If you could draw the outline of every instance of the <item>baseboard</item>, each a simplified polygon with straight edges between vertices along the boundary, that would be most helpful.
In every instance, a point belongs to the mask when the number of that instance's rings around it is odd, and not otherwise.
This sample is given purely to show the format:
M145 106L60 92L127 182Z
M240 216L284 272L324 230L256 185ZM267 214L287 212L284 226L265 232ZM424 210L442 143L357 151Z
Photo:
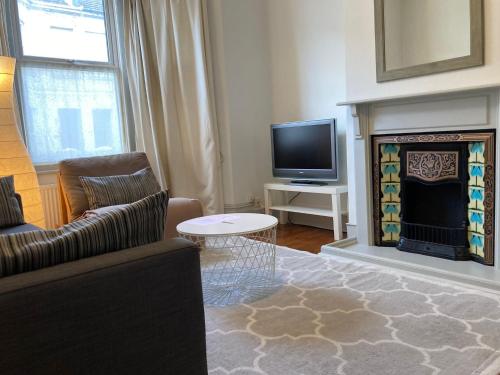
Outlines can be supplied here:
M264 212L264 208L260 206L256 206L253 202L244 202L246 203L229 204L225 204L224 207L224 212L227 213L262 213Z

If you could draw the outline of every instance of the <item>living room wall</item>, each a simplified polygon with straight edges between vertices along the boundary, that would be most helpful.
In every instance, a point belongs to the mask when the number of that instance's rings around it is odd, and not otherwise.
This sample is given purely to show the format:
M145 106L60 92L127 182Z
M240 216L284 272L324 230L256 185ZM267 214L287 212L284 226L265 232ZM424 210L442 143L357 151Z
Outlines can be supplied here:
M267 0L210 0L208 4L214 74L214 80L217 114L220 134L223 165L224 199L226 210L248 209L252 204L252 199L263 200L263 183L271 178L271 162L269 132L272 106L271 93L271 73L269 51L267 14Z
M336 117L338 121L342 183L346 181L344 148L346 111L335 104L345 97L345 58L343 24L343 0L316 0L312 1L294 0L210 0L209 7L217 108L222 145L225 202L227 207L243 207L251 197L263 200L263 184L271 179L271 160L269 130L269 124L290 121L307 120ZM330 204L326 201L319 203Z
M437 91L473 88L483 85L500 85L500 50L498 46L500 42L500 25L497 21L498 14L500 14L500 0L484 0L485 36L485 65L480 67L460 70L456 71L382 83L376 83L374 12L374 0L350 0L345 2L346 13L346 97L346 101L388 97L403 95L415 95Z
M347 183L345 141L346 109L335 105L345 97L345 46L344 23L344 0L316 0L312 1L294 0L274 0L268 2L269 16L269 32L271 53L272 101L272 122L277 123L289 121L336 118L339 134L339 151L340 173L339 184ZM331 220L319 217L293 214L290 219L295 223L302 223L331 228ZM303 194L295 199L297 204L315 205L327 207L331 205L329 197Z
M316 0L312 1L294 0L274 0L268 2L272 89L272 123L279 123L289 121L322 119L336 117L340 135L339 144L344 145L346 110L335 105L343 99L345 94L345 45L344 41L343 0ZM342 146L340 153L341 165L345 166L345 151ZM341 182L345 181L345 173L341 173Z

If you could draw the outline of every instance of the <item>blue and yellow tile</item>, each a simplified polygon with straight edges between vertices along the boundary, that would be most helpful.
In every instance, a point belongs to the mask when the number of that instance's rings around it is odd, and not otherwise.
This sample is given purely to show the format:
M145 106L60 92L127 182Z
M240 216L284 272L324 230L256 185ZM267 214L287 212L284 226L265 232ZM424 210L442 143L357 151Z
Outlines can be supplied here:
M469 186L468 191L469 197L469 201L468 208L471 209L479 210L484 211L484 187Z
M380 145L380 171L381 175L380 180L380 188L381 196L380 200L381 218L382 240L388 242L394 242L399 240L400 228L400 188L400 145L390 143Z
M484 187L484 164L473 162L469 162L468 168L469 176L469 185L478 186Z
M397 144L383 144L379 147L381 147L381 157L380 162L385 163L383 162L398 161L400 160L399 156L400 146Z
M468 232L469 249L472 254L475 254L481 257L484 257L484 236L481 234L473 232Z
M391 202L389 203L382 203L381 207L382 215L382 221L393 222L400 222L400 215L401 207L400 203L397 203Z
M469 163L480 163L484 164L485 163L484 154L484 142L473 142L468 144L469 152Z
M469 250L472 253L482 257L484 256L484 181L485 163L484 152L485 146L484 142L471 142L468 147L469 151L468 168L469 177L468 186L468 194L469 198L468 211L468 218L469 222L468 231Z
M468 231L484 234L484 212L480 210L475 210L469 209L468 212L468 216L469 222Z
M381 183L381 191L382 195L381 199L381 203L394 202L400 202L400 183L398 182L392 182L388 183Z
M399 222L388 222L382 221L382 233L383 231L382 241L388 242L395 241L399 241L401 228Z
M398 161L396 162L386 162L381 164L381 182L395 182L395 181L399 182L400 178L399 176L400 170L400 162Z

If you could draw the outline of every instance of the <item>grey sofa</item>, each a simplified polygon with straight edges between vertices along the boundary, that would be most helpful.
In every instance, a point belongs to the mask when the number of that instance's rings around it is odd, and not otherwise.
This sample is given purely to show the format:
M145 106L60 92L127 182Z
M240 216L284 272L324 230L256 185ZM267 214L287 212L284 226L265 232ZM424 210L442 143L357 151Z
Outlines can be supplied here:
M207 373L204 317L198 249L190 242L179 239L170 239L145 246L120 251L0 279L0 346L0 374L14 374L151 374L185 374L194 375Z
M156 243L97 256L0 279L0 374L65 375L161 374L190 375L207 374L204 313L198 248L191 242L177 238L172 238ZM169 214L176 209L181 212L170 216L171 236L175 234L175 225L182 220L201 215L201 208L197 200L176 199L174 208L169 202ZM7 228L0 228L0 235L40 229L28 223ZM22 210L21 197L17 196Z

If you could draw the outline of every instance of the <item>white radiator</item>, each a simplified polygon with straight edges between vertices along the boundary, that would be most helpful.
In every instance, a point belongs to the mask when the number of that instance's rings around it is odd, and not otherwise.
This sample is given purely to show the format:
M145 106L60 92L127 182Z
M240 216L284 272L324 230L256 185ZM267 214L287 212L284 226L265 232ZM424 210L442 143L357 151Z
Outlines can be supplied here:
M52 184L48 185L41 185L40 188L42 202L45 215L46 228L51 229L56 228L62 225L62 222L60 206L60 199L57 186L56 184Z

